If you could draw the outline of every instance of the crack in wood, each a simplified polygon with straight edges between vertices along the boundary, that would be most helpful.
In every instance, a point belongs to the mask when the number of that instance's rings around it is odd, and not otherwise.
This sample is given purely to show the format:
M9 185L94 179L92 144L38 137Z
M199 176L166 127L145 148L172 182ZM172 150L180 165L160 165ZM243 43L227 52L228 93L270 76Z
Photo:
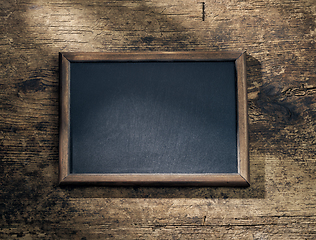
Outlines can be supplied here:
M308 86L303 84L298 88L299 87L290 87L281 92L283 95L292 96L302 96L314 94L316 93L316 87L312 86Z
M202 2L202 21L205 21L205 2Z

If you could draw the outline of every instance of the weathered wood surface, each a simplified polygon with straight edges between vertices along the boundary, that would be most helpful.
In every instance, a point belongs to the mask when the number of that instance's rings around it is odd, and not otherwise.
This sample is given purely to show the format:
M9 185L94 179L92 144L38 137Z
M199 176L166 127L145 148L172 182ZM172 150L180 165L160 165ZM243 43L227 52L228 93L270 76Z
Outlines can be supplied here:
M198 1L154 0L150 1L64 0L6 0L0 2L0 110L1 201L0 205L1 217L0 239L102 239L106 238L127 239L316 239L316 134L315 130L316 110L316 52L315 47L316 25L316 4L314 0L211 0L205 1L205 21L202 21L202 4ZM196 50L229 50L238 51L247 50L248 97L251 188L174 188L58 187L58 109L59 103L58 52L77 51L191 51Z

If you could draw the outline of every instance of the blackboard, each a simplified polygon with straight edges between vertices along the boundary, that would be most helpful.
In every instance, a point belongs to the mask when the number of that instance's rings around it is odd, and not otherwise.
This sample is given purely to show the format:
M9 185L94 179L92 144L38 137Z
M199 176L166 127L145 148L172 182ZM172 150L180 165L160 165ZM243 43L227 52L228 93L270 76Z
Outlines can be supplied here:
M244 186L248 185L247 123L245 81L245 54L232 52L186 53L60 53L61 73L60 183L95 184L111 184L124 185L128 184L149 185Z

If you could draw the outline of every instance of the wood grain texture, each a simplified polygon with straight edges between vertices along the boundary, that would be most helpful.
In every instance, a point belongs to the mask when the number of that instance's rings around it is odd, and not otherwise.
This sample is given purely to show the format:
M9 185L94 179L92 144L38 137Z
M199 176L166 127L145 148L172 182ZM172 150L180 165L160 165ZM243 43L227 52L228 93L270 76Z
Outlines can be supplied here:
M249 184L244 177L237 173L235 174L70 174L65 177L60 183L62 185L67 185L71 184L76 185L85 185L130 186L139 186L176 187L182 186L185 187L208 187L213 186L217 187L221 186L232 187L245 187L249 186Z
M245 51L242 55L237 58L235 62L236 66L237 82L237 97L238 119L238 143L237 141L238 146L237 151L238 149L238 156L239 162L238 160L239 167L238 171L243 178L249 183L250 178L249 167L249 158L248 153L249 155L248 122L248 113L247 108L248 110L247 99L247 84L246 79L247 75L246 70L246 54Z
M1 202L0 239L243 239L316 239L315 201L316 137L315 127L316 61L315 37L316 33L316 8L314 0L295 1L291 0L211 0L205 1L205 21L202 21L202 6L197 1L157 0L146 1L68 0L61 1L27 0L8 0L0 2L0 107ZM58 52L198 51L204 51L246 51L249 131L250 188L222 188L203 187L199 188L99 187L58 187L59 90Z
M70 147L70 81L65 81L66 79L70 79L70 63L64 56L60 54L60 62L59 60L60 68L60 78L65 80L59 82L60 86L60 90L59 92L60 96L59 103L60 108L59 111L60 116L59 129L59 183L69 174L69 161L70 155L69 151Z
M233 61L240 57L242 53L240 52L229 51L205 52L207 51L201 52L182 52L178 51L179 52L131 52L133 53L127 52L128 53L121 52L117 53L91 52L83 52L79 53L71 52L62 53L69 61L74 62L104 61L141 61L145 60L150 61L150 60L159 61L174 61L178 60L187 61L212 61L210 60L219 61L227 61L231 60Z

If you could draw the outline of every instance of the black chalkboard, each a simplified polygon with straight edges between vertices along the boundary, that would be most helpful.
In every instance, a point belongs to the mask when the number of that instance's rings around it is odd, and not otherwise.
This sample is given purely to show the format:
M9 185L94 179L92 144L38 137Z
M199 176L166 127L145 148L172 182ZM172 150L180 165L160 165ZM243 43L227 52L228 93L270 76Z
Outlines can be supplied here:
M239 168L238 129L238 83L237 78L238 72L235 59L210 59L183 58L179 57L175 59L148 58L138 60L133 57L127 58L107 56L103 59L87 59L67 61L67 78L67 83L69 134L68 133L67 175L80 176L92 175L109 176L142 176L162 174L163 176L210 175L240 174Z

